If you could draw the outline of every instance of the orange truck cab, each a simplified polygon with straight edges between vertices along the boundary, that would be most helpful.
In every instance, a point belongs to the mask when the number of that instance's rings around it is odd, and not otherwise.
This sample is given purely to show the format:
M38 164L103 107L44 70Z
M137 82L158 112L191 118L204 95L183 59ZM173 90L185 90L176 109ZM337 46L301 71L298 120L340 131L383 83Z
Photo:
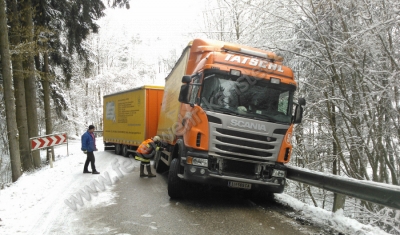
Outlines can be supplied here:
M298 105L293 102L294 93L297 87L292 70L282 64L283 58L271 52L236 44L210 40L194 39L184 50L176 65L166 79L157 132L166 147L164 151L157 153L153 164L158 173L169 169L168 182L168 193L171 198L181 197L186 184L193 182L250 190L280 193L284 190L286 171L284 164L289 162L292 149L291 139L294 124L301 122L305 99L299 99Z

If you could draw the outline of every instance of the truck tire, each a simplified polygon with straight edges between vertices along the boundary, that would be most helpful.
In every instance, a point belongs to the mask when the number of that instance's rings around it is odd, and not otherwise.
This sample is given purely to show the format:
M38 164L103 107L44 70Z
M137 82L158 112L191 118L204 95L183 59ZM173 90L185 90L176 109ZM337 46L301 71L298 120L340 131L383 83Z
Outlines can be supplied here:
M162 152L158 151L156 154L155 158L154 159L154 165L153 163L154 169L155 169L157 173L162 173L168 170L168 167L161 159Z
M184 188L184 184L185 182L178 177L178 174L181 173L180 170L181 166L180 165L179 158L176 158L172 160L168 176L168 195L172 198L174 199L183 197Z
M126 145L122 145L122 155L125 157L129 157L130 152L128 151L129 147Z
M122 154L122 150L121 146L122 148L121 144L115 144L115 154L117 155L121 155Z

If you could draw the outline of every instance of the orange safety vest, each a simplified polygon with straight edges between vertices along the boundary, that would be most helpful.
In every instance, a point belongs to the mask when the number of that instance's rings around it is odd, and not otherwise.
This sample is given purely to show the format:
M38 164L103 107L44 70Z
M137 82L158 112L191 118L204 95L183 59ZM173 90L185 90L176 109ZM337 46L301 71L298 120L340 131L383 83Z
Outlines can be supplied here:
M139 147L138 146L137 152L141 153L142 154L149 154L151 153L150 149L151 147L150 143L154 141L150 139L147 140L143 141Z

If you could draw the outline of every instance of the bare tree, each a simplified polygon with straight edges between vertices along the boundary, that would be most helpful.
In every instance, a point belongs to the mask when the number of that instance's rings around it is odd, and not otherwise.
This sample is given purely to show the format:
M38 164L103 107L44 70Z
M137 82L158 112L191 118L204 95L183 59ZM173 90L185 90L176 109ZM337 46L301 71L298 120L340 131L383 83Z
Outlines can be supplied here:
M269 1L251 0L220 0L216 1L209 1L207 4L207 8L203 13L204 22L203 26L199 28L199 32L194 34L195 38L198 35L202 36L204 35L210 39L214 39L223 41L243 43L248 45L259 46L260 40L264 37L259 34L265 26L264 21L264 14L259 9L269 4Z
M305 120L301 126L301 131L296 133L295 158L299 156L306 167L322 171L328 171L353 178L370 180L398 185L400 173L399 150L399 97L398 90L399 84L395 81L400 72L399 65L400 38L395 36L399 31L399 2L390 0L368 1L343 1L323 0L299 1L295 0L285 2L263 10L277 21L276 25L286 24L286 28L281 28L286 34L281 34L281 39L268 43L281 51L285 56L286 60L295 71L300 85L300 91L308 100ZM359 202L361 206L375 213L382 211L380 206L364 202ZM393 230L396 226L378 222L389 230Z

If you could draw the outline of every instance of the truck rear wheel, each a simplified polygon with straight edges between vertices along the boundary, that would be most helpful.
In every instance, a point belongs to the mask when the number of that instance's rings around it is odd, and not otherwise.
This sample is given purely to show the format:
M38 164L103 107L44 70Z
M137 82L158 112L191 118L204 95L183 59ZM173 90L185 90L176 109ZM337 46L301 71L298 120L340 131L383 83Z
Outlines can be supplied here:
M179 198L183 197L184 187L184 181L178 177L178 174L180 174L181 168L180 163L178 158L176 158L172 160L168 176L168 195L172 198Z
M153 165L157 173L162 173L168 170L168 167L161 159L162 152L157 151L156 155L154 159L154 163Z
M115 154L117 155L121 155L122 151L122 150L121 146L122 148L121 144L115 144Z

